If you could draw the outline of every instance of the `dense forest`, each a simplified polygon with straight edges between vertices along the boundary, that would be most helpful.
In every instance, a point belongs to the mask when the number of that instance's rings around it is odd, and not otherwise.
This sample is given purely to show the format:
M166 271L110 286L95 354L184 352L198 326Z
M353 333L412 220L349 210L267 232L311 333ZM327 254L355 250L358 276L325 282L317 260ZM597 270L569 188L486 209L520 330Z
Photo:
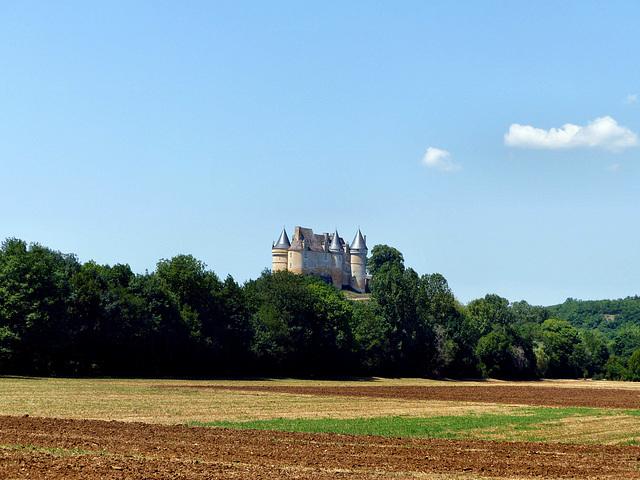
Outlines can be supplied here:
M223 280L190 254L160 260L153 273L135 274L128 265L99 265L92 261L81 264L75 256L10 237L0 247L0 374L38 375L127 376L354 376L499 377L503 378L576 377L640 380L640 298L586 302L570 299L561 305L545 308L520 301L512 303L493 293L464 305L458 302L442 274L420 274L406 266L401 252L384 244L373 247L368 265L372 276L370 300L354 301L321 279L265 270L258 278L239 285L230 275Z

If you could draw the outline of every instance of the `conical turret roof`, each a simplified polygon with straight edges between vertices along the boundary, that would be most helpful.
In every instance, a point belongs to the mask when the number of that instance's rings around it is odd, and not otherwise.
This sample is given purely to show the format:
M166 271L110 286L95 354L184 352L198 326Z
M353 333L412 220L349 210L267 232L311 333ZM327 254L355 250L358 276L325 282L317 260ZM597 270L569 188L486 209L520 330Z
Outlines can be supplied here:
M278 240L274 246L272 247L275 249L288 249L291 245L285 229L284 227L283 230Z
M336 229L331 242L329 249L329 251L334 252L344 251L343 250L338 233Z
M361 233L360 228L358 228L358 230L350 247L351 250L367 250L366 243Z

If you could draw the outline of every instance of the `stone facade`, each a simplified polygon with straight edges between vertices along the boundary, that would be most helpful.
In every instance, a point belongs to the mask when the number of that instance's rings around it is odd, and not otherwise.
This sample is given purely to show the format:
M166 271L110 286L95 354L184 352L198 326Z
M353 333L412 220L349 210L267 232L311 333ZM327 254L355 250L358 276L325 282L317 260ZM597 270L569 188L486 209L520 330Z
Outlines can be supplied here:
M347 244L338 234L337 230L332 234L314 234L312 229L296 226L294 236L290 242L284 228L278 240L272 244L273 271L285 270L304 275L313 275L318 276L331 283L339 289L347 287L361 293L365 292L367 288L366 266L367 256L366 237L363 237L359 228L351 245Z

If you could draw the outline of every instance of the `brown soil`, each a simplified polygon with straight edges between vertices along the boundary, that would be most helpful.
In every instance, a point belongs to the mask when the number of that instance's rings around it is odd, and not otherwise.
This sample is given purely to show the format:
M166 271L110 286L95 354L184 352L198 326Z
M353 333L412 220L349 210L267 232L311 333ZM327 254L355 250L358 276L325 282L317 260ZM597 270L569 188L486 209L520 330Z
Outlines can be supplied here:
M351 479L395 477L401 473L419 477L442 475L503 478L640 478L640 447L566 444L542 444L518 442L458 441L431 439L405 439L348 435L291 433L98 421L45 419L28 417L0 417L0 478L85 479L110 478L176 478L185 479L258 478Z
M500 404L507 405L521 405L563 407L587 407L617 409L640 409L640 390L578 387L554 387L547 384L533 385L525 384L456 386L351 386L347 387L261 386L182 386L174 388L200 388L239 391L253 391L339 397L355 397L388 398L402 400L447 401Z
M256 478L349 479L413 477L422 478L640 478L640 446L629 446L395 438L330 434L310 434L179 426L170 426L89 420L68 420L26 417L0 417L0 478L77 479L113 478L118 479L148 478L197 479ZM329 387L239 387L240 389L339 396L346 395L418 399L545 405L571 405L619 408L638 408L638 393L620 389L597 389L541 387L527 385L409 387L361 386L336 389Z

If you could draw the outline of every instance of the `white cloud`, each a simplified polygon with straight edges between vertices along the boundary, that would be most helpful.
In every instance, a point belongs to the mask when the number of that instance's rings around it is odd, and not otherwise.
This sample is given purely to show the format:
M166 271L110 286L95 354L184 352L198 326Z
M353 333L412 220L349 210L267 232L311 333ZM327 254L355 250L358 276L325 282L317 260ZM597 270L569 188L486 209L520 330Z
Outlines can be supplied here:
M509 146L526 148L555 149L581 147L601 147L616 151L629 147L638 145L637 134L626 127L620 126L611 116L605 116L594 120L584 127L567 123L563 127L546 130L524 125L512 124L504 137L504 145Z
M606 167L605 168L605 169L610 171L614 171L614 172L619 170L621 164L615 163L610 165Z
M450 153L446 151L431 147L429 147L422 161L425 166L443 171L458 171L463 168L459 165L453 163L450 159Z
M638 100L638 95L636 94L629 94L625 99L623 102L626 104L632 104L637 102Z

